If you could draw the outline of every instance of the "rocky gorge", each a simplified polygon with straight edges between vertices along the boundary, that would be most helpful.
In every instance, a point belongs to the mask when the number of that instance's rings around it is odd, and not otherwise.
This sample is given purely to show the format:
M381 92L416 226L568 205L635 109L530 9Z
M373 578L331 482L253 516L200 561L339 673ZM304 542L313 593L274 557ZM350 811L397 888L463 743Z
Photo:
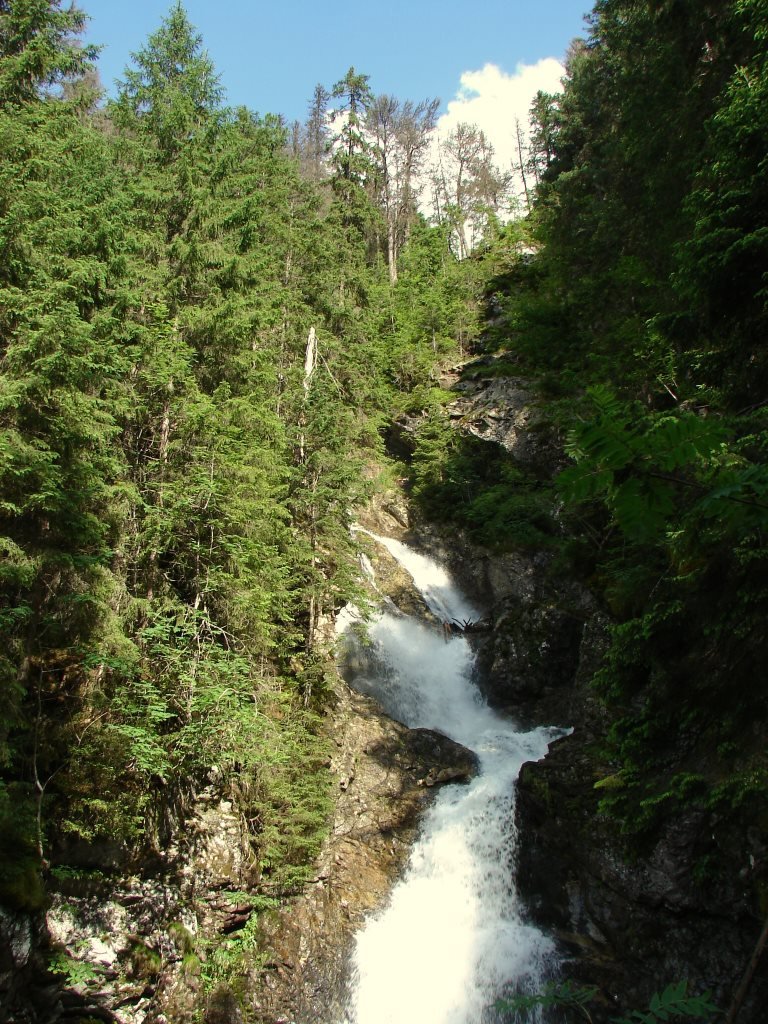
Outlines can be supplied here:
M552 745L547 758L524 765L517 784L518 885L531 917L557 937L562 957L562 977L597 989L589 1011L594 1022L611 1020L621 1009L646 1007L654 994L672 982L688 981L692 991L709 991L730 1024L763 1021L768 1003L768 970L761 956L767 933L762 923L767 852L756 828L733 834L712 811L693 808L670 821L642 848L620 835L600 807L605 767L599 751L611 719L590 685L606 646L611 617L598 596L577 574L554 571L550 555L534 551L498 555L457 545L442 548L466 585L485 595L492 612L493 631L477 640L481 684L490 702L525 720L568 726L572 732ZM562 462L560 445L531 389L520 380L479 376L470 370L452 383L459 396L449 408L458 428L503 446L518 463L543 475L556 473ZM670 770L686 760L683 746L670 756Z
M373 699L350 689L339 677L326 724L334 749L329 766L335 792L333 825L310 882L290 901L253 901L251 850L235 790L212 769L204 787L189 796L186 806L163 809L163 859L132 875L123 871L118 852L105 848L71 852L69 862L82 866L51 880L51 903L44 918L4 915L0 920L0 1004L17 1024L96 1020L136 1024L167 1024L202 1018L209 1024L244 1021L330 1024L340 1019L343 982L353 937L367 914L383 904L406 859L421 817L438 786L471 778L477 767L473 753L437 732L407 728L385 715ZM628 1006L642 1006L670 981L686 979L727 1009L760 936L759 900L754 897L767 856L756 835L725 836L705 813L692 813L673 822L647 851L631 850L600 813L596 748L609 723L589 684L601 657L610 617L586 583L557 569L548 551L491 551L413 517L403 496L390 493L360 517L361 527L415 544L440 557L487 615L488 628L472 634L478 685L492 707L518 722L569 729L544 759L524 765L517 787L518 884L528 915L556 938L563 977L600 990L590 1011L595 1022L606 1021ZM559 448L525 382L463 375L449 382L457 396L449 411L457 428L501 447L530 470L552 476L560 464ZM371 548L380 596L405 609L423 604L407 575L381 548ZM759 966L735 1018L739 1024L758 1024L766 1004L768 986ZM236 986L211 972L212 951L232 943L249 967ZM712 879L693 870L715 843L731 862L731 874ZM64 985L53 984L45 968L51 952L61 956Z

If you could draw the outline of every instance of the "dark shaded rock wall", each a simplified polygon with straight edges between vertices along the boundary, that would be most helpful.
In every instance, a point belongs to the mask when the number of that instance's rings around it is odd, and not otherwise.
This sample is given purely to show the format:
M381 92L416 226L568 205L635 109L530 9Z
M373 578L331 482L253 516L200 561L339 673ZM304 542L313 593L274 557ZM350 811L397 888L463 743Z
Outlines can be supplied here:
M563 977L601 989L592 1017L598 1024L623 1011L647 1006L650 996L670 983L688 979L697 990L709 990L723 1011L728 1010L760 936L768 900L759 880L768 860L768 853L751 831L727 834L711 813L691 810L670 821L643 847L628 845L613 823L599 814L600 790L594 787L605 773L598 750L611 722L588 685L605 649L609 622L596 597L579 580L554 573L548 553L523 551L499 555L476 548L459 536L450 538L424 527L424 544L450 564L458 581L472 594L492 623L492 629L473 638L478 651L478 682L490 703L528 724L554 724L572 728L572 734L554 743L545 759L524 766L518 782L516 813L519 842L518 884L532 920L556 934L563 954ZM518 380L490 380L465 368L462 381L447 380L458 397L449 408L456 428L504 446L521 466L541 477L554 474L563 460L531 386ZM768 952L761 957L735 1024L759 1024L768 1019ZM705 869L714 853L721 869L713 875Z
M599 814L593 745L597 737L589 721L578 723L573 734L554 744L545 760L524 765L519 781L516 811L520 839L518 869L519 885L533 919L556 934L564 956L563 975L601 988L604 1001L593 1016L596 1021L605 1021L618 1009L645 1008L652 994L674 981L689 980L697 990L710 990L717 1006L727 1010L762 929L759 900L749 880L751 855L748 837L735 837L731 872L711 878L698 872L715 843L710 813L701 810L682 814L662 828L646 851L626 848L614 825ZM761 963L738 1019L739 1024L761 1024L768 1016L768 979L765 963Z

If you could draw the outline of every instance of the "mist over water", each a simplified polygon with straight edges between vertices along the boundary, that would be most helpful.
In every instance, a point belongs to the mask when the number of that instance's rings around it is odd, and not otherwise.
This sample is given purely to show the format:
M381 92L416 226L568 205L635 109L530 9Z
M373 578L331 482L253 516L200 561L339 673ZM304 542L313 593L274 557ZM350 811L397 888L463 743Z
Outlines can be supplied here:
M390 715L409 726L436 729L476 752L481 770L471 784L443 786L426 815L403 878L396 884L386 909L368 920L357 936L344 1024L480 1024L501 1019L492 1006L509 985L535 990L543 985L546 965L555 956L552 940L520 919L514 883L514 782L523 762L540 758L560 730L542 728L523 733L488 707L472 681L473 653L464 635L446 637L436 626L396 611L384 611L368 628L370 644L350 681L355 688L376 697ZM458 591L441 565L392 539L377 538L407 569L431 610L442 620L476 620L480 612Z

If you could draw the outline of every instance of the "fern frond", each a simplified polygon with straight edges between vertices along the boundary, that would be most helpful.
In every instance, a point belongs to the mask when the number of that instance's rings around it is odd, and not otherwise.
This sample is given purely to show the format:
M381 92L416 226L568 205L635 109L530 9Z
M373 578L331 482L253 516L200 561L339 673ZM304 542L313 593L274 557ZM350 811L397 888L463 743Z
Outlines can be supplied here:
M709 1021L718 1011L716 1006L711 1001L709 993L692 996L688 995L688 982L684 980L669 985L660 993L655 993L650 1001L648 1009L644 1011L634 1010L627 1017L613 1018L611 1024L654 1024L682 1018L693 1018L703 1022Z
M622 402L608 386L603 384L597 384L587 388L587 394L599 415L606 418L616 419L624 412L626 408Z
M720 446L726 438L726 430L718 421L704 419L690 412L678 415L666 415L654 422L646 435L648 450L648 458L653 461L664 471L671 471L694 463L701 458L709 458Z

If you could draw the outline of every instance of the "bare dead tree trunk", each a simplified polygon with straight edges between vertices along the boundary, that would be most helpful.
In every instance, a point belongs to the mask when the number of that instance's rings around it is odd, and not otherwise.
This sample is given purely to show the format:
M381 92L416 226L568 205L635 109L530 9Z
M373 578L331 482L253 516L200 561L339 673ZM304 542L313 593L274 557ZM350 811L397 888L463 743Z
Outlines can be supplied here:
M43 782L39 774L39 761L43 720L42 701L42 689L43 669L41 665L38 675L36 697L37 705L33 741L32 771L36 794L36 844L40 865L44 868L48 867L48 862L45 855L43 828L43 802L48 785L63 768L63 764L54 770Z
M387 254L390 284L394 286L397 282L398 277L397 272L397 264L396 225L389 220L387 227Z
M315 328L311 327L309 332L305 351L304 374L303 384L305 395L305 399L308 398L311 384L311 379L315 369L317 361L317 341Z
M305 352L303 387L304 391L304 401L305 407L309 397L311 385L311 380L315 370L317 359L317 341L315 328L311 327L309 332ZM299 440L299 452L300 462L304 464L305 454L305 439L304 428L306 421L305 412L302 408L299 424L301 428Z
M305 351L303 386L305 407L309 398L312 378L316 369L318 354L317 338L315 328L311 327L308 336ZM317 604L314 592L310 591L308 610L307 650L311 652L314 645L315 628L318 615ZM312 550L311 567L313 578L317 560L315 552L316 547L315 534L315 510L313 505L311 509L312 522L311 533L311 544ZM301 414L300 453L300 459L303 465L305 458L305 438L304 429L306 417L303 409ZM313 473L312 484L312 492L316 491L317 481ZM310 586L315 586L313 580Z
M164 498L165 467L168 459L168 452L171 429L171 402L174 391L174 386L172 378L167 385L167 397L163 407L159 442L158 457L160 465L158 496L157 500L159 507L163 508ZM152 600L154 593L154 577L159 554L158 550L154 548L149 552L149 579L147 591L147 599Z
M516 134L516 138L519 166L525 197L527 210L530 214L531 208L531 200L525 172L525 165L523 157L522 138L522 133L519 119L515 118Z
M164 406L161 427L159 450L159 457L161 464L165 465L167 462L167 457L171 426L170 411L170 396ZM173 392L173 381L169 381L168 387L169 397Z

